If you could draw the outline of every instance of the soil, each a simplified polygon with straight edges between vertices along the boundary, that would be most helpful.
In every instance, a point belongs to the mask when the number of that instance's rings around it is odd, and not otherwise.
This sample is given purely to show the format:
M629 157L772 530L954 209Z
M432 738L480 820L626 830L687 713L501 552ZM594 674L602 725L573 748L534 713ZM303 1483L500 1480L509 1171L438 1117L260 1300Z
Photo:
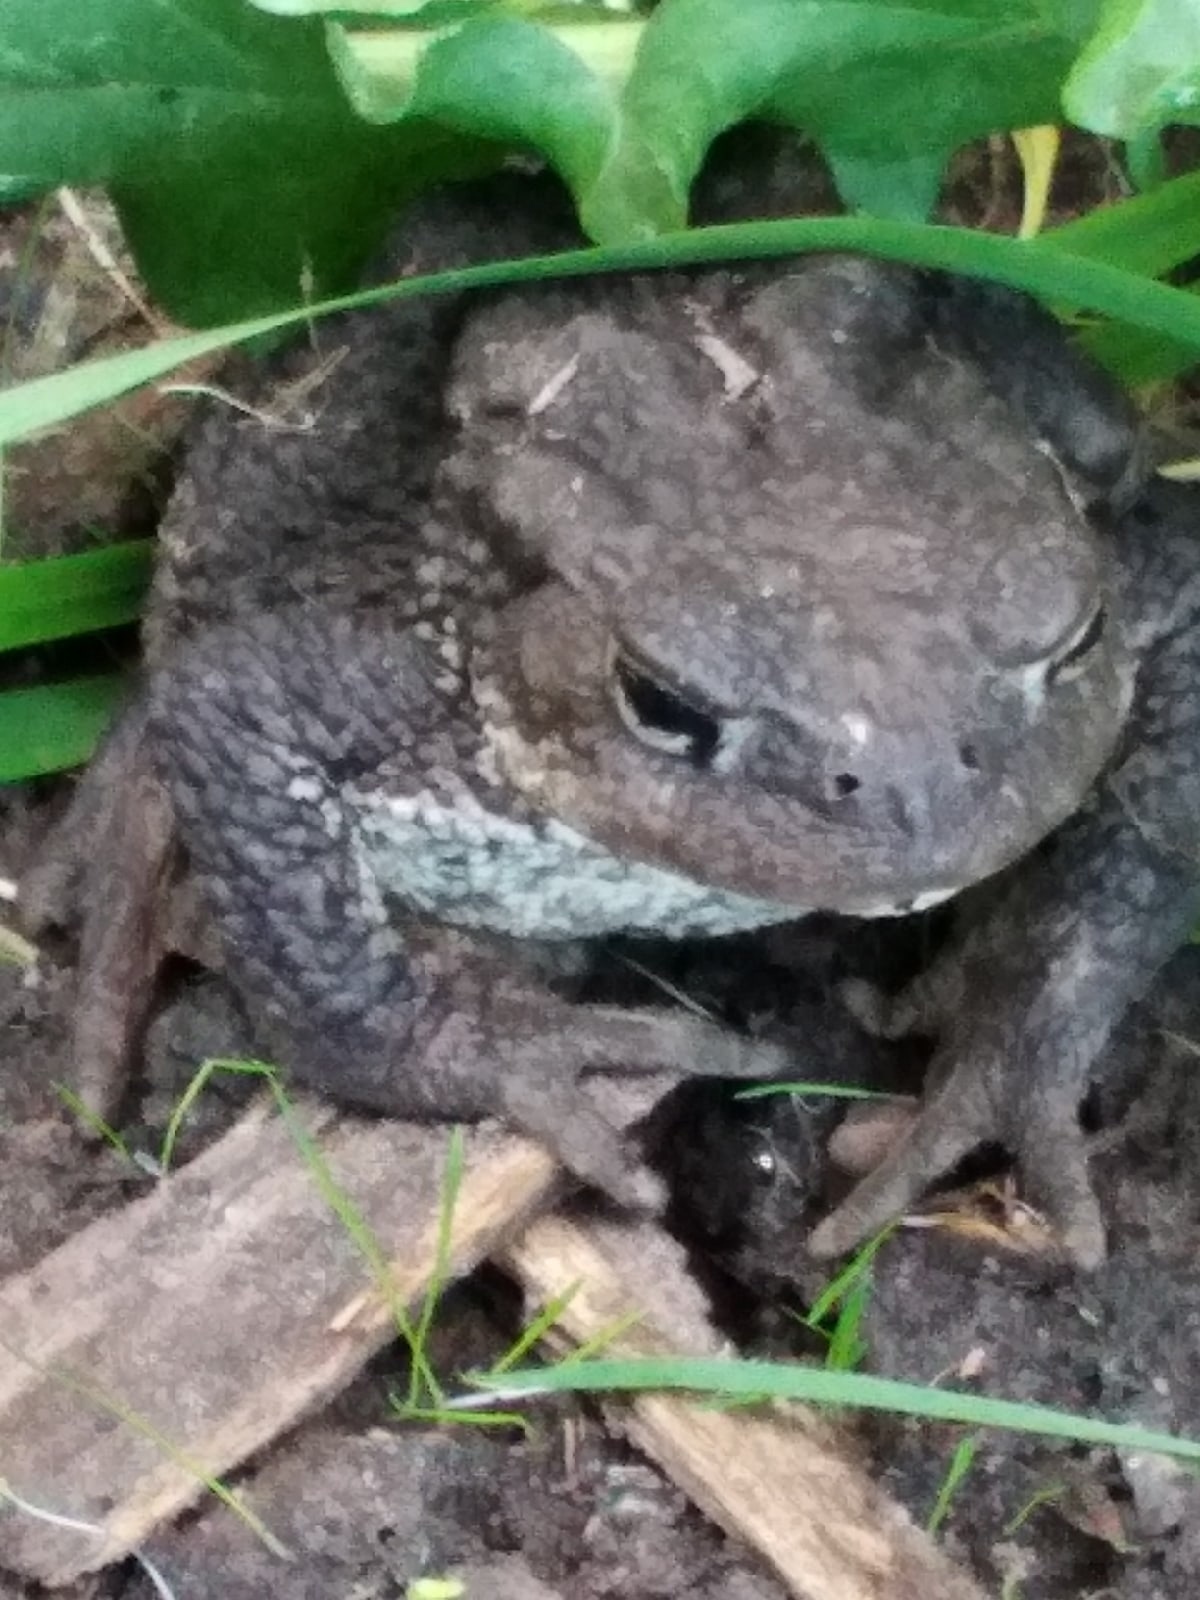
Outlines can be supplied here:
M389 1420L388 1390L406 1379L399 1349L387 1352L337 1402L238 1474L234 1485L292 1553L285 1561L215 1500L161 1533L147 1551L179 1600L409 1596L417 1578L454 1574L467 1596L501 1600L781 1600L783 1590L583 1405L539 1405L528 1431L401 1427ZM1200 1436L1200 1075L1200 948L1186 948L1116 1038L1088 1115L1096 1137L1095 1171L1111 1228L1112 1259L1087 1279L1064 1272L1037 1250L1037 1229L1021 1234L1003 1189L972 1193L945 1225L899 1231L877 1255L863 1326L868 1370ZM1158 1458L985 1432L949 1502L939 1536L992 1593L1028 1600L1189 1600L1200 1588L1200 1482ZM828 1137L842 1110L833 1102L741 1101L708 1087L675 1096L652 1134L675 1189L671 1218L731 1335L747 1350L803 1356L816 1350L790 1313L811 1303L821 1283L798 1246L815 1195L828 1181ZM829 999L839 979L854 973L893 983L924 960L946 924L938 915L901 928L852 929L834 921L697 951L616 951L595 988L629 997L666 981L742 1023L788 1025L815 1077L913 1088L923 1065L919 1049L864 1045ZM69 1076L63 1045L71 976L60 951L44 950L35 966L0 965L0 1276L18 1272L149 1181L116 1152L81 1140L54 1085ZM57 474L46 457L25 456L12 479L23 553L71 548L92 518L125 533L151 519L178 416L159 408L154 448L128 457L129 430L60 451ZM61 218L36 223L50 242L28 247L29 213L0 242L10 333L35 345L57 280L87 281L49 365L109 339L146 337L144 321L114 288ZM245 1049L248 1025L220 980L181 968L162 1004L125 1134L135 1149L154 1150L172 1106L202 1057ZM929 1517L966 1430L879 1416L858 1424L878 1476L920 1522ZM512 1289L489 1267L450 1294L438 1318L433 1363L446 1375L483 1365L506 1348L521 1315ZM0 790L0 880L14 880L61 802L61 784ZM202 1099L186 1131L182 1160L227 1124L251 1088L232 1079ZM61 1592L70 1600L149 1600L156 1589L133 1561ZM10 274L42 250L44 281L15 295ZM38 1591L0 1572L0 1600L33 1600ZM8 370L28 372L34 355L8 352Z

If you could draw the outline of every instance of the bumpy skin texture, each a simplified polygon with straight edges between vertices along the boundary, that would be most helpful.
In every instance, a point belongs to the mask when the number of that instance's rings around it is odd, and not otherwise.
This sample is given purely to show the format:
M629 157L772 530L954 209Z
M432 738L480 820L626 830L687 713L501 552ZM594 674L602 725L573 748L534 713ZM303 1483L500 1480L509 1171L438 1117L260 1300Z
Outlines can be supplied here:
M947 896L1027 856L1007 896L889 1026L900 1027L966 982L970 996L944 1023L943 1082L908 1144L817 1235L821 1251L850 1245L975 1142L999 1136L1015 1147L1085 1260L1101 1248L1075 1113L1090 1064L1120 1012L1187 928L1196 876L1186 843L1194 808L1194 569L1187 533L1144 527L1155 500L1115 522L1140 489L1135 430L1104 382L1074 361L1047 318L1020 302L859 260L812 258L789 267L551 285L478 303L389 307L320 331L321 349L340 353L312 394L315 427L289 433L222 411L201 432L164 528L166 555L149 634L153 673L146 744L169 793L189 861L219 927L228 965L294 1073L352 1101L403 1114L472 1117L498 1110L551 1142L571 1167L625 1199L647 1198L647 1182L577 1081L584 1072L641 1069L771 1076L783 1054L683 1014L572 1007L550 996L528 951L611 931L728 932L821 909L879 915ZM516 250L556 228L492 197L482 213L464 199L435 217L439 259L499 252L477 236L506 216Z

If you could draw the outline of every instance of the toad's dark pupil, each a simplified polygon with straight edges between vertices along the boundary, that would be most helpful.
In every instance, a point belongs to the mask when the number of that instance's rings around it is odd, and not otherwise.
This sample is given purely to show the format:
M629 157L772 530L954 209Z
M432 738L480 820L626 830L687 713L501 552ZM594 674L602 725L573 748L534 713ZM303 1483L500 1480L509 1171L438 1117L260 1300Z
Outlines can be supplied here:
M619 690L630 711L640 725L648 730L685 742L688 756L698 768L710 765L720 740L720 726L715 718L690 704L675 692L656 681L624 657L617 657L614 668Z

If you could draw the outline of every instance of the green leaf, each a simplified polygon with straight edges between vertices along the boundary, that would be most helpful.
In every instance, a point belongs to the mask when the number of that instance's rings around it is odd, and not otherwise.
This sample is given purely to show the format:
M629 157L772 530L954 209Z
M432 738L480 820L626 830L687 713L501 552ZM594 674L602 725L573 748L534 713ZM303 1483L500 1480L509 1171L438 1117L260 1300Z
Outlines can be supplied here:
M929 151L891 159L882 154L865 157L856 151L843 152L827 143L824 151L840 196L848 208L872 215L893 217L901 220L922 221L929 216L937 199L946 165L953 149Z
M978 134L1058 119L1060 84L1094 18L1096 0L1009 0L999 23L994 0L819 0L663 0L648 19L556 21L470 17L450 33L330 27L331 48L350 97L363 115L381 121L423 116L460 132L535 145L558 168L572 188L586 233L602 242L623 242L681 228L686 220L689 189L715 136L753 116L790 124L814 136L831 159L846 203L885 216L914 219L927 215L949 153Z
M1179 377L1200 363L1200 352L1195 347L1166 335L1127 325L1107 324L1083 329L1078 336L1078 342L1091 358L1107 368L1128 387L1138 387L1170 381ZM1190 286L1181 291L1196 296L1199 291Z
M48 185L42 180L10 175L0 175L0 206L14 206L35 198L46 191Z
M150 580L154 550L153 540L127 541L80 554L0 566L0 650L7 650L129 623L137 619Z
M1200 172L1193 172L1162 184L1149 193L1097 210L1046 232L1045 238L1054 245L1153 277L1167 272L1200 254ZM1168 335L1116 322L1082 330L1078 340L1088 353L1128 385L1135 386L1172 379L1196 364L1200 357L1192 345Z
M65 683L0 692L0 783L14 782L76 766L86 760L128 691L128 680L120 674L80 678Z
M1193 0L1104 0L1100 25L1072 68L1065 84L1063 100L1067 115L1082 127L1100 135L1134 141L1171 123L1200 123L1200 9Z
M1106 1446L1116 1449L1146 1451L1200 1463L1200 1442L1140 1427L1074 1415L1037 1404L1012 1402L857 1373L847 1373L765 1361L674 1357L563 1363L549 1368L506 1372L493 1385L485 1374L477 1379L486 1390L507 1395L540 1392L685 1391L726 1396L790 1399L992 1427Z
M258 9L271 14L294 17L319 16L367 16L408 21L416 19L423 23L435 23L448 9L483 11L496 4L500 0L464 0L434 0L353 0L349 3L337 0L250 0Z
M1026 241L963 229L854 217L825 217L706 228L626 245L481 265L411 279L285 312L159 342L141 349L95 360L0 392L0 447L118 396L198 356L333 312L360 308L386 300L615 271L655 270L735 260L780 258L813 250L857 251L952 272L971 274L1024 290L1062 307L1088 310L1186 342L1200 354L1200 301L1191 295L1113 266L1070 254L1041 239Z
M350 282L396 206L432 178L477 168L482 154L469 142L415 123L403 131L366 128L346 103L329 61L321 21L273 19L238 0L5 0L0 9L0 171L24 174L42 184L104 184L110 189L152 292L182 319L203 323L294 302L302 291L322 294Z
M1140 192L1155 188L1165 180L1167 175L1166 156L1162 139L1162 130L1154 129L1126 142L1125 150L1126 166L1132 183Z
M551 30L509 17L483 20L444 36L402 32L360 33L333 26L329 34L334 63L359 114L379 123L417 117L486 139L534 147L545 154L577 195L594 183L616 134L617 110L614 92L571 46L580 33L611 51L618 71L627 64L641 27L635 23L587 23Z
M688 190L715 135L749 116L767 117L809 132L853 180L844 197L852 204L869 203L891 217L915 215L912 175L920 173L928 186L930 169L960 144L983 133L1057 119L1059 85L1079 43L1079 6L1072 0L1009 0L999 24L994 0L816 0L804 5L786 0L664 0L649 20L623 100L622 140L594 190L578 197L587 230L596 239L612 241L683 224ZM870 166L909 168L909 182L894 192L880 174L867 180ZM655 177L653 211L637 193L648 169Z
M1045 239L1061 248L1149 276L1160 276L1200 254L1200 171L1194 171L1165 183L1148 193L1096 209L1072 221L1046 230Z

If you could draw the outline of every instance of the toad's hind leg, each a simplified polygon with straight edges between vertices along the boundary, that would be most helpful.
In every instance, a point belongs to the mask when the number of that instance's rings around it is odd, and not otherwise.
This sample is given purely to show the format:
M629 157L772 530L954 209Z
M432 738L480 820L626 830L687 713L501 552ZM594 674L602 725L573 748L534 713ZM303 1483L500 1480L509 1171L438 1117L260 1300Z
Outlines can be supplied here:
M158 975L168 951L176 946L171 889L177 858L173 812L167 793L153 770L147 737L147 707L141 699L129 706L110 731L79 784L73 800L21 883L20 900L24 923L35 937L54 927L78 932L77 986L71 1026L72 1088L89 1110L101 1117L111 1117L122 1096L149 1012Z

